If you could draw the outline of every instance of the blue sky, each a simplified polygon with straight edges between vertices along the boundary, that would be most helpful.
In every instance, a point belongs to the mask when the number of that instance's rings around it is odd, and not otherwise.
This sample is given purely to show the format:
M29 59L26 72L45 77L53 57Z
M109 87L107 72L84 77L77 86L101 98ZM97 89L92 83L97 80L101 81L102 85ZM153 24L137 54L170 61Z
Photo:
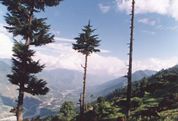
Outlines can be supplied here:
M93 27L97 29L96 32L101 40L101 48L103 48L112 51L112 55L113 54L117 55L119 50L125 50L126 41L123 35L126 35L128 27L127 23L128 23L127 18L127 16L121 13L120 13L113 9L112 11L108 11L108 13L104 14L100 11L99 5L101 1L97 0L92 1L84 0L78 0L74 1L66 0L59 7L55 8L51 8L44 14L47 14L49 22L52 26L53 29L60 32L60 36L71 39L77 36L80 31L81 33L81 28L88 23L88 20L90 20ZM111 2L106 2L110 5L115 5ZM125 27L123 26L127 27L124 31L121 28ZM121 14L123 19L119 19ZM126 52L125 52L123 56L125 56Z
M91 20L92 25L97 29L96 32L99 36L101 40L101 48L111 51L111 55L112 54L121 58L126 59L127 57L126 52L127 54L127 46L126 44L129 40L129 27L130 19L129 15L125 12L121 11L117 8L116 1L112 0L108 1L109 0L91 0L93 1L85 0L77 0L73 1L69 0L64 0L59 7L47 9L45 14L48 18L48 23L52 25L52 29L60 32L59 36L72 39L72 38L76 37L81 30L82 26L87 24L88 20ZM154 57L167 58L178 55L178 46L177 48L178 43L177 36L178 28L172 29L177 26L178 26L178 22L173 18L168 15L161 15L156 13L151 13L137 14L135 20L135 43L134 54L135 58L147 58ZM143 23L138 21L142 19L146 19L156 22L151 25L148 23ZM104 7L108 7L110 8L107 12L103 13L99 5L103 5Z
M102 53L94 55L90 58L90 67L91 72L96 71L99 73L103 70L107 70L107 74L113 76L117 76L126 73L127 57L128 49L127 44L130 38L129 34L130 32L129 27L130 21L129 10L131 5L129 0L64 0L59 6L46 9L44 13L37 14L40 17L48 17L47 23L51 24L51 30L56 36L56 42L52 45L47 46L43 48L37 49L38 58L44 58L42 59L50 68L58 67L65 68L74 69L78 68L83 61L79 59L81 55L74 56L75 55L71 48L71 44L76 36L81 32L81 28L88 23L89 19L94 28L96 28L96 32L101 40L101 44L100 48L104 51ZM178 58L178 0L136 0L135 30L134 35L134 70L145 69L151 69L158 70L172 66L178 63ZM1 43L4 48L5 49L12 46L11 42L4 41L8 36L11 41L13 39L8 35L7 31L2 28L5 23L3 16L7 10L0 4L0 20ZM10 50L7 50L8 54L4 54L0 53L1 57L10 54ZM51 62L52 59L47 59L51 57L56 62ZM70 44L63 43L68 40ZM94 64L98 61L97 65ZM5 46L2 44L3 42Z

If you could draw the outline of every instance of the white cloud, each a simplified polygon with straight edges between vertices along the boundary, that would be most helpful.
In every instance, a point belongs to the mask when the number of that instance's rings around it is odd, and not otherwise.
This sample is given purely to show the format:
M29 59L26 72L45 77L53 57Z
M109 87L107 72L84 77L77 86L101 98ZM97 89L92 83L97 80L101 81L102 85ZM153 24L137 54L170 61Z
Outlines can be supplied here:
M134 67L133 66L134 70L143 70L147 69L159 71L159 70L168 68L173 66L177 64L178 64L178 57L174 57L166 59L155 58L151 58L142 60L138 60L134 61L134 65L133 63Z
M53 38L56 40L54 41L61 43L59 42L70 43L74 43L76 41L74 39L70 39L58 37Z
M153 31L143 30L142 32L152 35L155 35L155 32Z
M150 18L141 18L143 19L139 19L138 22L144 24L154 26L156 24L156 20L148 19Z
M155 28L157 29L165 31L170 31L177 32L178 30L178 25L172 25L174 26L170 25L172 26L163 25L159 25Z
M37 51L37 58L41 59L42 63L46 63L47 69L61 68L72 69L76 70L83 71L81 64L84 64L84 57L82 54L78 53L72 49L72 47L71 43L65 43L60 42L56 43L52 43L46 46L47 47L39 48ZM88 73L96 74L98 75L105 76L109 76L113 78L115 78L126 74L127 72L127 60L120 59L116 57L109 55L108 54L104 55L97 53L90 56L89 55L88 66ZM154 58L150 58L139 60L134 60L133 65L133 71L149 69L152 70L159 70L173 66L178 63L178 58L174 57L173 58L165 59Z
M46 63L47 69L62 68L71 69L76 70L83 71L83 69L80 65L84 65L84 56L81 54L72 49L72 44L70 43L63 42L58 41L58 43L53 43L46 45L46 47L35 49L37 50L36 57L42 61L44 61L41 63ZM119 74L120 74L124 73L122 72L125 65L124 62L116 57L100 55L98 54L93 54L89 56L88 65L88 72L91 73L101 75L115 76ZM104 53L106 54L110 51L104 50L102 50L101 53Z
M0 25L0 57L3 58L10 58L12 54L12 48L13 42L12 44L11 38L12 36L7 32L3 26L5 25L1 24Z
M61 68L71 69L80 71L84 71L80 64L84 64L84 56L81 54L77 52L72 49L72 43L75 41L72 39L68 39L64 38L56 37L56 42L40 47L33 47L35 48L32 48L36 50L36 54L35 59L40 59L42 63L46 64L46 69L50 69ZM101 49L101 53L105 53L103 54L97 53L90 56L89 55L88 66L88 73L90 73L98 75L109 78L114 78L125 75L127 72L127 60L120 59L111 55L109 55L111 52L107 50ZM134 58L133 67L133 71L140 70L148 69L155 70L159 70L173 66L178 63L178 58L176 57L172 57L174 58L164 59L154 58L139 60L135 60ZM11 36L1 25L0 28L0 57L3 58L11 58L12 52L11 50L13 45Z
M105 54L111 53L111 51L104 49L100 49L100 53L107 53Z
M163 15L167 15L170 16L175 19L178 20L178 12L177 14L178 8L178 0L135 0L136 4L136 12L137 14L150 13L155 13ZM116 0L117 6L119 10L125 11L129 13L130 13L131 5L131 0Z
M111 8L111 6L102 4L101 2L99 5L98 3L99 9L100 9L102 13L107 13Z
M177 13L178 9L178 0L170 0L170 5L168 11L168 13L169 15L177 20L178 20L178 11Z

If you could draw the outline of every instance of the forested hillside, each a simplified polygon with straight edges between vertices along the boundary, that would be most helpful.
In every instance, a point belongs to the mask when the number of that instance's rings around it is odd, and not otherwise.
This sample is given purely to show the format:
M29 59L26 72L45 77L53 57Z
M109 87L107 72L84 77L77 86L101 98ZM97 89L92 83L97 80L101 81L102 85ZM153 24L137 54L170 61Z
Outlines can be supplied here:
M131 106L131 116L130 120L133 121L140 121L138 120L144 121L148 120L149 121L177 121L178 119L177 115L178 109L178 67L177 65L171 68L159 71L159 72L152 76L147 78L143 78L142 80L137 81L133 83ZM127 104L126 99L126 88L122 88L117 90L103 98L102 97L103 101L102 104L106 104L104 106L108 107L108 109L104 107L103 108L103 116L100 120L106 119L110 119L116 117L120 116L119 115L124 117L125 112L125 108ZM119 113L120 111L120 114L116 114L112 112L116 107ZM99 104L102 102L98 102L95 104ZM110 110L109 112L109 108L111 108Z
M133 85L131 100L131 116L129 120L130 121L177 121L178 119L177 113L178 111L178 76L178 67L177 65L173 67L168 69L162 70L151 76L134 82ZM104 97L100 97L95 101L87 105L87 110L84 115L84 120L87 121L120 121L125 120L125 113L127 104L126 99L126 87L124 87L116 90ZM73 104L70 104L70 105L62 108L61 110L64 110L69 117L73 117L74 118L69 120L79 120L79 112L77 112L74 108L70 110L67 109ZM61 121L61 118L62 118L66 116L61 117L61 113L60 111L57 116L49 117L47 119L43 119L41 120L50 121ZM70 114L70 111L74 111L75 113Z

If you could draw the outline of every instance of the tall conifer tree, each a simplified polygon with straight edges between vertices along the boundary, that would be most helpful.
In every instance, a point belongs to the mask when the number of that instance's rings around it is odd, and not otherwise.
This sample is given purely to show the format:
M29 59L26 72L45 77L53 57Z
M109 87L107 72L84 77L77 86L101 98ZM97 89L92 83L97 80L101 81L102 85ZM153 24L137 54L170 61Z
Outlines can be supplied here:
M130 37L129 52L129 65L127 78L128 78L127 93L127 105L128 103L127 110L127 117L128 119L130 115L131 101L131 97L132 83L132 63L133 57L132 59L133 55L133 46L134 36L133 38L134 30L134 19L135 5L135 0L132 0L132 4L131 17L130 33Z
M80 36L75 38L76 42L76 43L73 44L73 49L76 50L81 53L85 56L85 62L84 66L82 66L84 70L83 79L83 87L82 104L82 113L84 113L85 109L85 103L86 87L86 82L87 70L88 56L93 53L96 52L100 52L100 50L96 48L100 45L99 44L100 40L98 39L98 35L93 34L93 32L96 30L91 28L93 27L90 25L90 21L89 20L88 25L84 26L85 27L81 30L84 31L78 35Z
M60 0L0 0L1 3L7 7L8 11L8 12L5 17L6 23L7 21L8 26L5 27L9 32L13 34L14 38L15 42L13 49L14 55L13 53L12 64L12 73L8 75L9 81L13 84L17 85L18 87L18 97L17 102L16 113L17 121L23 121L23 107L24 93L29 93L33 95L44 95L50 90L46 87L46 83L44 80L36 78L35 74L41 72L45 65L41 65L40 66L39 61L35 61L31 58L33 57L35 52L29 48L31 47L29 46L40 46L46 44L47 44L53 41L54 35L50 34L49 31L50 26L46 24L45 20L47 19L45 18L36 18L34 14L39 12L44 11L46 6L53 6L57 5L62 1ZM16 35L19 39L21 36L21 40L15 40Z

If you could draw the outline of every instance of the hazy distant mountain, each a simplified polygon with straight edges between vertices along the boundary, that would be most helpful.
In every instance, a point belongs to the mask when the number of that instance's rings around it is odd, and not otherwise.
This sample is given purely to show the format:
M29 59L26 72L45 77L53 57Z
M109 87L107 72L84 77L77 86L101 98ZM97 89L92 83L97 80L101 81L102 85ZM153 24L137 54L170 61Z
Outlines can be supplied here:
M127 83L127 78L123 76L124 77L120 77L116 79L112 80L98 86L94 86L92 90L91 89L90 94L92 94L98 96L103 96L108 94L112 92L116 89L120 88L126 85ZM148 70L139 70L141 71L137 71L133 73L132 80L135 81L142 79L144 77L148 77L153 75L157 72L156 71Z
M25 115L26 117L30 117L35 116L41 114L39 115L53 114L52 110L55 111L59 110L60 105L66 100L72 100L76 102L78 101L79 94L81 93L81 89L83 81L82 80L83 73L75 70L71 70L58 68L59 69L49 70L44 70L41 74L40 72L39 77L45 79L47 82L50 89L50 92L46 95L45 96L33 97L31 95L27 95L24 102L25 102L25 107L29 107L25 109ZM17 93L16 89L17 87L9 83L7 78L6 75L10 73L11 73L11 63L9 59L0 59L0 118L6 116L13 115L9 113L9 111L12 107L16 105ZM100 83L100 80L107 80L107 78L102 76L88 74L87 77L87 82L88 80L87 86L97 85L99 81Z
M83 72L78 71L76 70L72 70L60 68L56 68L58 69L49 70L45 70L39 75L46 80L47 80L47 81L49 85L52 89L64 90L69 89L77 89L82 87L83 81ZM95 74L87 74L87 86L91 86L101 84L102 81L103 83L103 79L106 83L110 77L98 75L97 74L93 75Z
M61 104L66 100L72 100L77 103L82 87L82 79L83 73L75 70L71 70L58 68L59 69L49 70L45 70L41 73L39 74L40 78L42 78L46 80L50 89L50 91L47 95L43 96L33 97L31 95L27 95L25 98L25 105L24 103L25 109L25 114L24 112L25 117L33 117L39 115L43 116L53 114L59 110ZM6 59L2 59L4 60L0 60L0 118L9 116L10 115L14 115L9 113L9 111L12 107L16 105L15 99L16 101L17 95L16 86L14 86L8 82L6 75L10 73L11 67L11 65L10 60ZM126 80L123 76L117 79L109 81L108 82L98 86L92 86L98 84L98 82L104 82L100 80L107 80L106 76L101 76L88 74L87 77L87 87L90 87L90 90L86 92L90 92L97 96L106 94L113 91L113 90L122 86L126 84ZM146 71L138 71L133 74L133 78L134 80L138 80L146 76L146 77L151 75L155 73L154 71L144 70Z

